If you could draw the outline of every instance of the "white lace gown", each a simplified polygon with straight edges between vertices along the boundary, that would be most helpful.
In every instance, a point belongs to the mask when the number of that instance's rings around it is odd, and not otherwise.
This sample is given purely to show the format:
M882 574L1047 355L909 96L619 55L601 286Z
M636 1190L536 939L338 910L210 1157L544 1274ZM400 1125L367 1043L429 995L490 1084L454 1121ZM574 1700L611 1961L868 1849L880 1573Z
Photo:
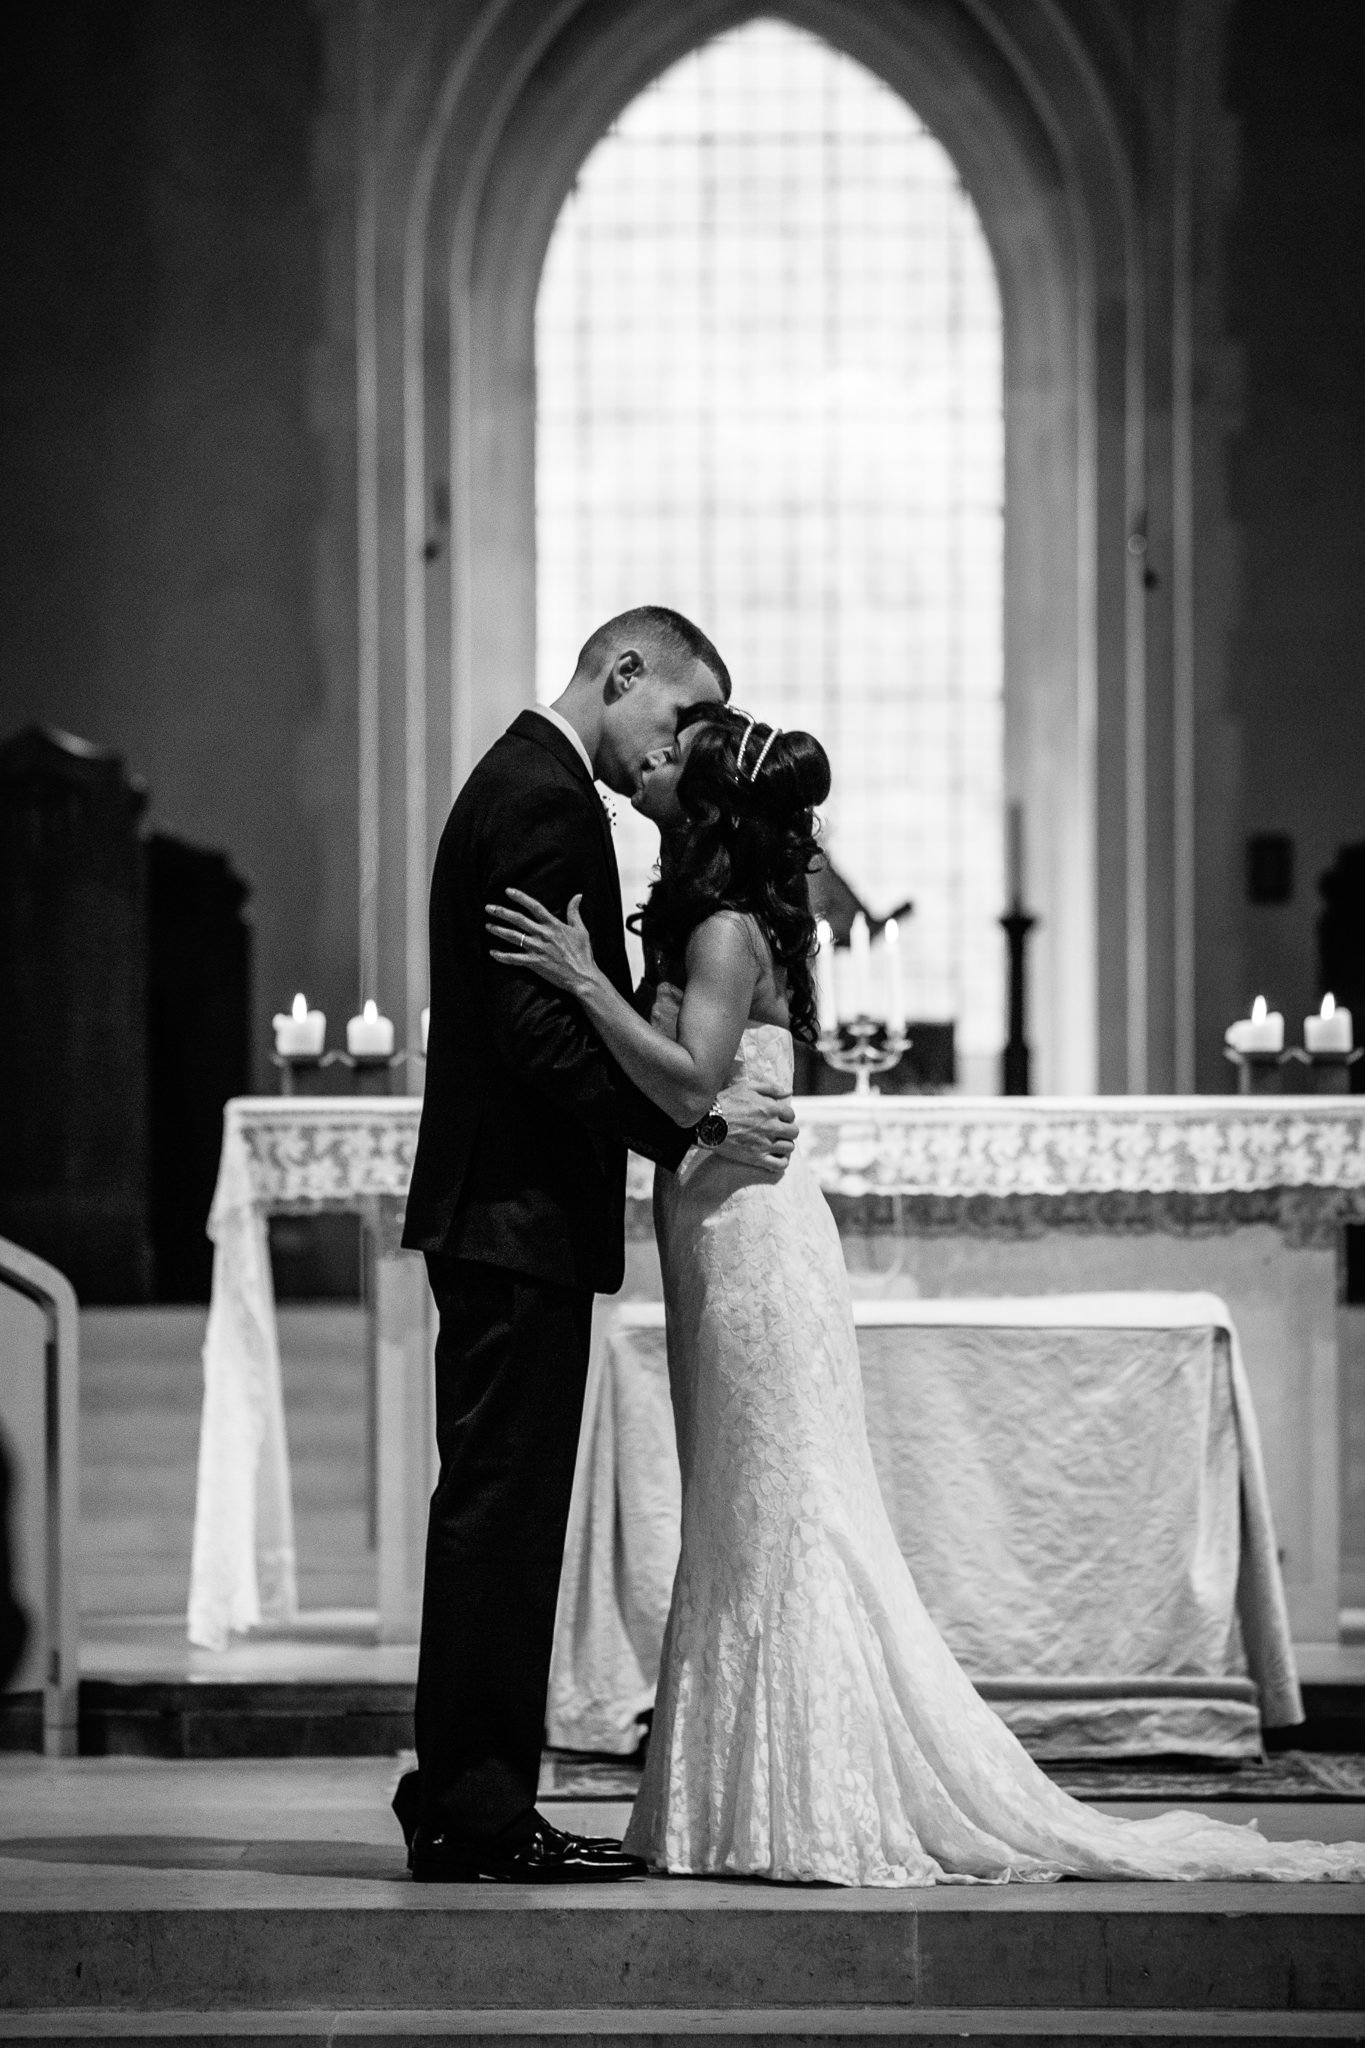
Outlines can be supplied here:
M1048 1779L965 1677L922 1604L881 1500L867 1439L851 1300L836 1222L800 1154L775 1185L708 1155L692 1155L680 1177L657 1176L656 1213L667 1313L669 1366L683 1484L682 1541L646 1767L625 1844L660 1870L884 1887L1072 1877L1166 1879L1365 1879L1365 1844L1269 1843L1252 1827L1177 1811L1121 1822L1069 1797ZM735 1074L791 1087L791 1036L777 1025L750 1025L742 1039Z

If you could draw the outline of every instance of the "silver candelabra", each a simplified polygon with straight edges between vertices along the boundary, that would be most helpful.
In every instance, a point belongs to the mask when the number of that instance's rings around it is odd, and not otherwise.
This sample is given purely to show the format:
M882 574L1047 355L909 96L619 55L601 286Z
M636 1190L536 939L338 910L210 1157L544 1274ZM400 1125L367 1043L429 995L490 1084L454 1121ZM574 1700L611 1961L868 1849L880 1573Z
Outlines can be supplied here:
M835 1071L854 1074L854 1096L867 1096L881 1092L873 1085L873 1076L889 1073L913 1043L903 1028L894 1030L888 1025L863 1014L823 1033L817 1042L817 1051Z

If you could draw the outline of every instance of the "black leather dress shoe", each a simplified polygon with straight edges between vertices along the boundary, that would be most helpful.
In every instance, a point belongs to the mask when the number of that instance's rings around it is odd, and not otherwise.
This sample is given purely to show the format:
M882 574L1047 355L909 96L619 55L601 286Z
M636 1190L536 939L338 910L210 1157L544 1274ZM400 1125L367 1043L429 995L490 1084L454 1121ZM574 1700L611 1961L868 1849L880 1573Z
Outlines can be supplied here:
M420 1801L420 1778L417 1770L409 1770L400 1778L391 1801L391 1807L399 1823L406 1847L410 1850L419 1823Z
M532 1837L515 1848L475 1844L418 1826L412 1839L407 1862L417 1882L456 1883L488 1879L496 1882L555 1884L612 1882L646 1875L645 1861L625 1852L617 1840L581 1838L556 1829L537 1815Z

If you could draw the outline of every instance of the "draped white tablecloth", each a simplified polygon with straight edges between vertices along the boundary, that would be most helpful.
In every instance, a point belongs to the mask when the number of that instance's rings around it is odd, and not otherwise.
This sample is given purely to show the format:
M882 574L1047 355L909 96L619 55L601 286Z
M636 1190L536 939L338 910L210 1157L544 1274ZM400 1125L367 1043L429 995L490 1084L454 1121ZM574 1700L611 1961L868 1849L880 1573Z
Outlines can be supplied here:
M1274 1210L1287 1227L1312 1233L1365 1213L1365 1104L1356 1099L1104 1098L1076 1100L892 1097L860 1103L841 1095L799 1100L802 1141L827 1192L836 1199L903 1198L909 1227L930 1226L946 1211L986 1231L998 1220L1048 1214L1102 1228L1144 1227L1164 1214L1167 1229ZM204 1647L225 1648L231 1632L295 1616L297 1583L287 1450L267 1234L269 1213L325 1210L398 1211L407 1192L420 1114L420 1097L242 1097L227 1104L219 1177L208 1226L215 1248L212 1295L204 1355L204 1395L189 1608L189 1639ZM631 1193L645 1198L652 1169L633 1159Z
M1224 1304L1211 1294L1142 1294L856 1304L872 1453L894 1528L930 1611L967 1670L1036 1753L1058 1757L1191 1752L1228 1758L1258 1753L1261 1729L1302 1719L1258 1433L1234 1328ZM631 1303L599 1312L561 1593L547 1721L555 1746L623 1754L638 1745L640 1715L651 1705L678 1544L679 1492L660 1307Z
M827 1185L836 1176L843 1193L888 1190L941 1196L1062 1197L1084 1192L1227 1193L1277 1188L1365 1189L1365 1106L1351 1097L1301 1097L877 1098L871 1116L858 1116L848 1096L805 1100L803 1121Z
M1048 1223L1095 1228L1232 1227L1251 1218L1278 1222L1293 1236L1312 1236L1348 1220L1365 1220L1365 1097L1162 1097L1022 1098L894 1096L859 1099L846 1095L800 1098L796 1104L803 1148L827 1195L847 1199L893 1197L905 1203L907 1222L993 1228ZM630 1193L647 1197L653 1168L633 1158Z
M204 1383L188 1614L189 1641L202 1648L225 1649L231 1633L298 1616L297 1562L267 1221L269 1214L376 1209L406 1198L421 1111L421 1098L237 1098L226 1106L220 1169L207 1229L215 1247L210 1308L203 1355Z

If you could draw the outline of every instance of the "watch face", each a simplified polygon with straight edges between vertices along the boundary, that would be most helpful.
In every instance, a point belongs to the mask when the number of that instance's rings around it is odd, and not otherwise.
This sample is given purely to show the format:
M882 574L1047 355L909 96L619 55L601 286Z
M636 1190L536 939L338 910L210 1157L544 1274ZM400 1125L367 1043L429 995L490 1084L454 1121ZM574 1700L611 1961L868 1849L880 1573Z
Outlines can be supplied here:
M703 1147L714 1148L724 1143L728 1135L728 1122L718 1110L711 1110L701 1119L697 1127L697 1140Z

